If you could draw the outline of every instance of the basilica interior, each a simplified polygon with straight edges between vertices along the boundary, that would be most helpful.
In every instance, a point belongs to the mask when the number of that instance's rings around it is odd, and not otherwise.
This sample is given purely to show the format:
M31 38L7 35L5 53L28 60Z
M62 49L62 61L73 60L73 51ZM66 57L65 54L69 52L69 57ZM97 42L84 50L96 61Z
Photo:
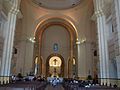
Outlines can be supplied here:
M52 77L81 80L87 80L90 76L92 80L97 80L100 85L112 86L115 85L120 87L120 0L0 0L0 84L2 85L11 83L11 77L20 74L24 77L31 75L36 76L43 78L52 78Z

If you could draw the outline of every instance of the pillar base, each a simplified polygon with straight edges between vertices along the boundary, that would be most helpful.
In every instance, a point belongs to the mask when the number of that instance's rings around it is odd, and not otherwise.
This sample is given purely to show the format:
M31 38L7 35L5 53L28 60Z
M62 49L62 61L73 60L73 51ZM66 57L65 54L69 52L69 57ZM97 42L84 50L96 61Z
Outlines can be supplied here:
M0 81L1 83L0 84L3 85L4 83L4 78L2 77L0 77Z
M106 79L100 79L99 84L100 82L100 85L108 86L112 86L117 85L119 88L120 86L120 80L118 79L112 79L108 78Z
M1 85L6 84L7 84L11 81L9 81L9 77L3 77L5 76L1 77L0 78L0 83Z

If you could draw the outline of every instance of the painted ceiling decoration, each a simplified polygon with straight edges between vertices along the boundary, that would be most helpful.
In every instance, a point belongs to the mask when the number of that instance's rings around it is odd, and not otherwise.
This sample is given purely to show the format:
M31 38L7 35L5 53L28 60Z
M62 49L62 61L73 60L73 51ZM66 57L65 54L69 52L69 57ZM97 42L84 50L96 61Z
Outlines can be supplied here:
M32 0L33 2L41 7L43 7L49 9L66 9L71 8L77 6L80 2L82 0Z

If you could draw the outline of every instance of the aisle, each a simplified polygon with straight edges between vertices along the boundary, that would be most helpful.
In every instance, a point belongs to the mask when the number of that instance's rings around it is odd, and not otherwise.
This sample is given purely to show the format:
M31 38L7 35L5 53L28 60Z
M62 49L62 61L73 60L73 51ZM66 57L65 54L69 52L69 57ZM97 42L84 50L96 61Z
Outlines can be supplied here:
M51 85L46 85L48 86L44 89L47 90L63 90L65 89L61 86L63 85L58 85L54 87Z

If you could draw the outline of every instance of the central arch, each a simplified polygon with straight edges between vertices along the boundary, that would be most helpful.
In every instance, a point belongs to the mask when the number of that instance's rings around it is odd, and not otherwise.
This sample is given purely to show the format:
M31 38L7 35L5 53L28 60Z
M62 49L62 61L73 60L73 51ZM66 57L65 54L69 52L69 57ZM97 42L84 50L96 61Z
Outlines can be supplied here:
M73 33L75 37L75 41L78 42L78 32L75 25L70 21L63 18L57 17L47 18L46 16L47 19L40 21L40 23L38 23L34 32L34 36L37 41L38 39L39 38L35 36L37 36L45 30L45 28L46 28L52 24L56 24L54 23L59 24L60 24L65 27L68 28L69 28L68 31ZM43 29L41 31L38 29Z
M38 46L37 56L38 54L39 58L39 61L43 63L39 65L41 65L40 68L40 73L38 73L42 75L44 72L44 76L48 76L50 75L46 72L49 70L45 69L48 67L46 66L48 62L45 60L40 58L42 57L41 54L41 48L43 40L42 42L43 33L47 30L47 28L54 25L58 25L63 27L66 28L67 31L70 37L70 53L69 51L70 55L70 59L72 63L73 53L74 53L73 49L73 45L76 44L77 35L76 32L75 28L70 23L63 19L59 18L53 18L49 19L40 24L40 25L37 29L35 35L35 39L36 43L38 43L37 47ZM64 70L67 74L66 78L67 77L72 77L72 69L73 68L69 69L71 72L68 71L68 64L66 64L67 68L66 72L65 70ZM62 75L63 77L64 73L64 71ZM44 66L43 64L44 62ZM45 66L47 67L44 67Z

